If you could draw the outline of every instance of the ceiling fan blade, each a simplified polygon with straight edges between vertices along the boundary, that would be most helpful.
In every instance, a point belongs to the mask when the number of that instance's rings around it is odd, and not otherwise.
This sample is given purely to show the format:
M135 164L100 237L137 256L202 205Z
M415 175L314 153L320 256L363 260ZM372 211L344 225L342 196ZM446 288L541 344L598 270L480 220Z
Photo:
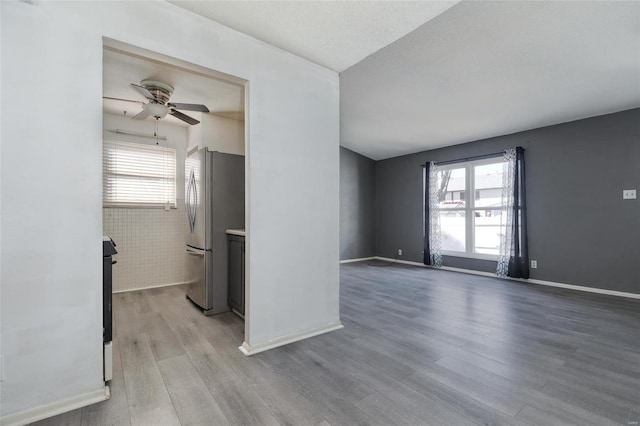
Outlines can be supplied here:
M132 119L137 120L143 120L149 117L151 115L147 111L143 109L141 112L136 115L132 117Z
M208 108L204 105L200 104L178 103L169 103L168 105L173 108L181 110L196 111L203 112L207 113L210 112Z
M200 123L201 122L191 117L176 110L172 110L168 113L175 117L191 125L195 125Z
M136 103L144 105L144 102L140 101L118 98L103 96L103 99L128 102Z
M130 82L130 86L137 91L147 99L155 101L157 99L144 87Z

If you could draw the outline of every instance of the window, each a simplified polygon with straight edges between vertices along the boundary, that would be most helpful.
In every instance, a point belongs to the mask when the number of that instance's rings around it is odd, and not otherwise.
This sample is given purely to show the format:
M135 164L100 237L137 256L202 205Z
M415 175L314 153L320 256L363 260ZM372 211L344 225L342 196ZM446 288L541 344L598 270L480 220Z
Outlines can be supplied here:
M125 207L129 206L148 207L176 207L176 149L158 146L109 140L105 140L103 144L103 206L108 207Z
M503 173L503 157L487 159L439 166L437 185L440 213L441 244L443 254L448 255L494 259L499 255L501 231Z

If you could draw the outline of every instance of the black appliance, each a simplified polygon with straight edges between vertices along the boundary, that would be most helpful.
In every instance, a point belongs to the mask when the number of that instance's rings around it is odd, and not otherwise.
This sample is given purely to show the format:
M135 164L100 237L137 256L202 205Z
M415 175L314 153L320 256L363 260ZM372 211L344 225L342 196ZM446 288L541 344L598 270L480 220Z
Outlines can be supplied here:
M113 255L117 254L116 245L114 241L109 237L103 237L103 339L104 343L112 341L112 265L118 262L113 259Z

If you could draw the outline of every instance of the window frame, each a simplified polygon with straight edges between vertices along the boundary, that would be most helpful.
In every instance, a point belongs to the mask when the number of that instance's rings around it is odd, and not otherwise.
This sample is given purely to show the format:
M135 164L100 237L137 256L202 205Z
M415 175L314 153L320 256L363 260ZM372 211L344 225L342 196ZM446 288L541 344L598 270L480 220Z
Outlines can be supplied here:
M103 141L103 167L102 165L103 181L102 208L123 208L146 209L178 209L178 194L177 190L178 170L178 158L176 148L169 146L158 146L150 144L118 139L109 139L105 138ZM146 202L139 199L136 201L107 201L105 187L108 173L114 176L126 176L126 173L116 173L108 171L107 160L105 157L107 145L112 145L116 149L121 149L117 146L128 145L139 145L145 150L169 153L170 160L173 161L173 186L172 193L173 197L172 201L165 202L161 203L157 202ZM140 179L154 179L150 176L142 175Z
M498 261L499 254L474 253L475 247L475 216L474 212L491 210L494 211L502 211L504 207L475 207L476 197L472 197L465 197L465 203L464 208L458 207L440 207L439 212L450 211L464 212L465 222L465 251L441 250L442 255L453 257L467 258L485 260ZM490 164L503 164L505 160L500 156L496 156L482 159L459 162L438 166L438 171L461 169L465 169L465 187L462 193L475 195L477 190L475 186L475 167Z

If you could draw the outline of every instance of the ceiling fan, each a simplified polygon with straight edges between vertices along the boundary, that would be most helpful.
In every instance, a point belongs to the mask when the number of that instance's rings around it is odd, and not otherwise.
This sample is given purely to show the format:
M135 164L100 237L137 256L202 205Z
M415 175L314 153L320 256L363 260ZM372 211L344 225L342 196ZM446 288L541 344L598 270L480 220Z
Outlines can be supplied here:
M142 111L131 118L138 120L143 120L149 117L153 117L157 120L163 118L168 114L173 116L191 125L199 124L201 122L177 110L195 111L208 113L209 109L204 105L200 104L178 103L168 103L174 89L170 84L154 80L147 79L141 81L139 85L131 82L130 86L147 99L148 103L120 98L104 97L106 99L133 102L142 104Z

